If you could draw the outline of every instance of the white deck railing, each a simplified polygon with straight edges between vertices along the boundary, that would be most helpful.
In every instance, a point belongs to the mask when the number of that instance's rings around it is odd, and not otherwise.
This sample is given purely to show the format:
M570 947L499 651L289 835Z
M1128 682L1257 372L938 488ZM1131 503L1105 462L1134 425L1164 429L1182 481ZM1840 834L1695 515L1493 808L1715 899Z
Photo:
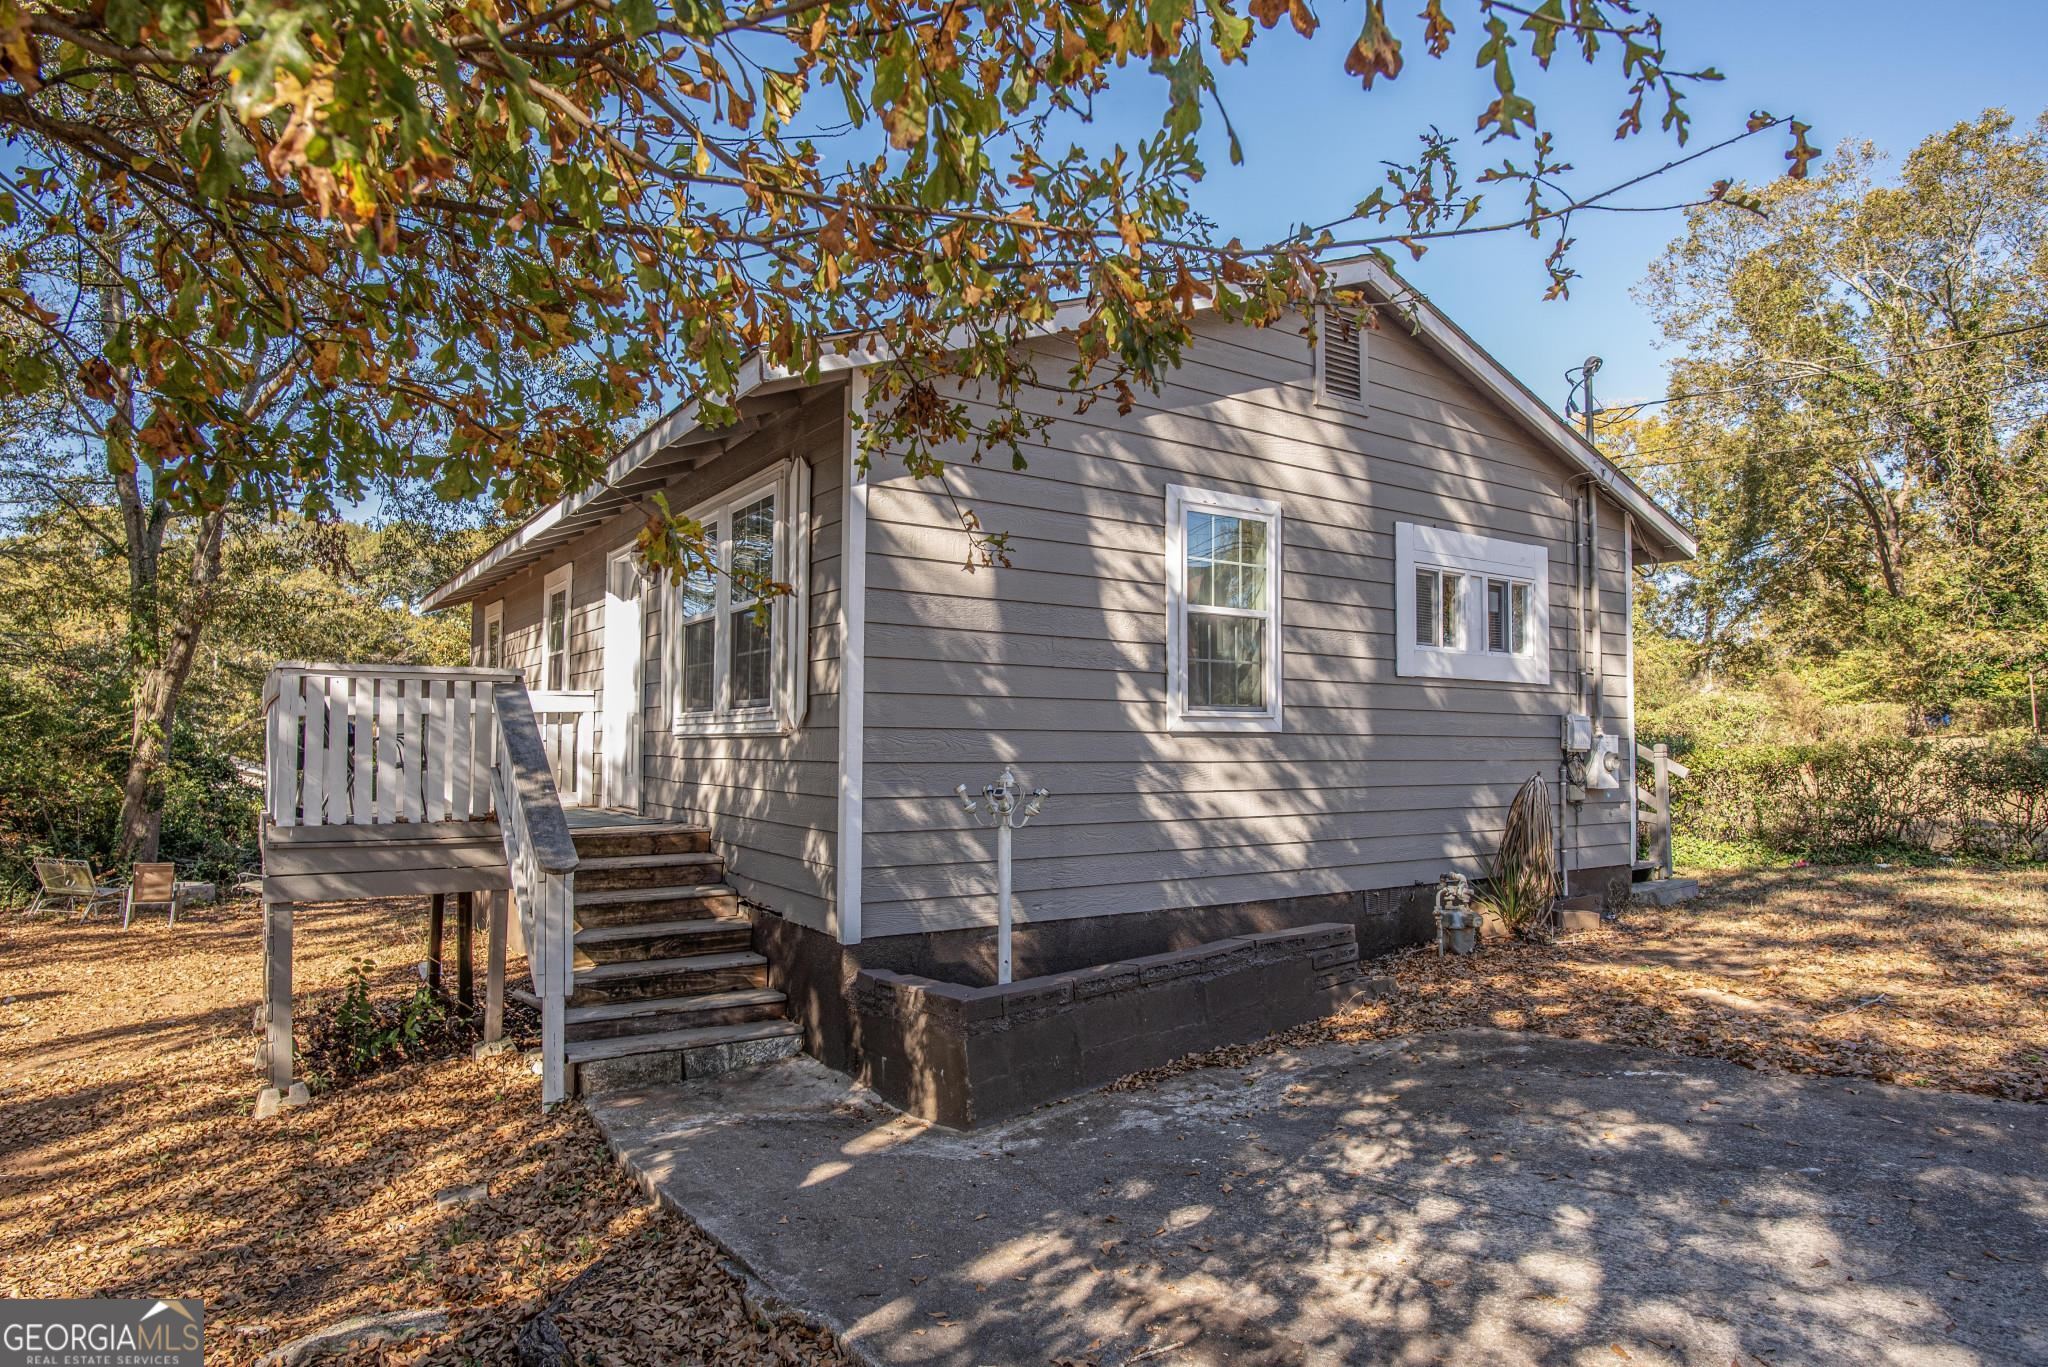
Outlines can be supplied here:
M265 687L268 816L278 826L361 825L488 818L494 809L490 774L497 744L491 717L496 689L521 682L516 672L387 665L284 664L273 668Z
M530 695L532 710L563 803L567 805L590 805L595 799L598 740L598 695L593 691L561 690L533 690Z
M1640 830L1654 879L1667 879L1673 876L1673 857L1671 839L1671 778L1689 778L1689 768L1670 757L1667 745L1660 743L1649 749L1639 744L1635 748L1637 760L1635 796L1638 808ZM1641 783L1644 764L1649 765L1651 781L1647 788Z
M543 1101L551 1105L566 1096L564 1008L571 988L575 853L563 809L563 790L579 795L589 791L595 770L595 695L544 692L531 697L517 671L385 665L284 664L272 669L263 694L266 728L267 815L282 827L481 821L496 817L534 989L542 1004Z

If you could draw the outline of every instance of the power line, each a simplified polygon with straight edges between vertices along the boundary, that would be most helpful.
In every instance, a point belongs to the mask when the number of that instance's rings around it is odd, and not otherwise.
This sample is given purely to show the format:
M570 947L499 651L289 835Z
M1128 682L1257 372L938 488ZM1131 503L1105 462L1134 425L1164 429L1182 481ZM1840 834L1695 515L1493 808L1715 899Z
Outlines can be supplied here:
M1847 438L1834 442L1804 443L1796 446L1764 450L1712 453L1663 461L1641 460L1637 457L1691 449L1683 445L1670 445L1610 458L1632 471L1673 468L1733 461L1762 456L1834 449L1846 446L1868 448L1872 443ZM2018 389L2048 381L2048 371L2023 378L2012 383L1987 389L1953 393L1901 407L1912 410L1922 409L1959 398L1989 398Z
M1627 412L1612 422L1626 421L1645 408L1697 398L1712 397L1784 384L1802 383L1835 376L1840 372L1828 371L1821 375L1808 374L1777 376L1718 388L1669 394L1664 397L1616 405ZM1995 330L1968 338L1898 353L1895 359L1931 354L1998 339L2048 329L2048 320Z

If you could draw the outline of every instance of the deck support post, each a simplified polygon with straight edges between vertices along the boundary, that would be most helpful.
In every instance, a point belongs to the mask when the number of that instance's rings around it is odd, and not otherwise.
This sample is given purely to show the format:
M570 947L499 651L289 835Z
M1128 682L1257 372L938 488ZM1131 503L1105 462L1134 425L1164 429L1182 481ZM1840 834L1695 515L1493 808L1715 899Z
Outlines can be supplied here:
M271 1086L283 1092L291 1088L293 1068L292 973L292 903L266 900L264 904L264 1037L262 1051Z
M457 958L457 1000L466 1008L474 1008L474 893L466 891L457 894L456 954Z
M425 972L425 980L429 988L437 993L442 987L442 962L444 946L445 893L434 893L431 898L431 904Z
M487 893L487 970L483 1043L486 1048L496 1046L502 1038L506 959L509 891L501 889Z

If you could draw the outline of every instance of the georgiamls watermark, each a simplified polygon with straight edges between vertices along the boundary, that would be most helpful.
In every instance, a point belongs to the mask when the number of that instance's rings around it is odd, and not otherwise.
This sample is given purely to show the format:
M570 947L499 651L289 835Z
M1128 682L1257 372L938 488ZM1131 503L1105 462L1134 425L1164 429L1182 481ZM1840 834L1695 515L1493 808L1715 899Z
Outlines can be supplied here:
M203 1305L198 1299L0 1299L0 1367L201 1367L203 1360Z

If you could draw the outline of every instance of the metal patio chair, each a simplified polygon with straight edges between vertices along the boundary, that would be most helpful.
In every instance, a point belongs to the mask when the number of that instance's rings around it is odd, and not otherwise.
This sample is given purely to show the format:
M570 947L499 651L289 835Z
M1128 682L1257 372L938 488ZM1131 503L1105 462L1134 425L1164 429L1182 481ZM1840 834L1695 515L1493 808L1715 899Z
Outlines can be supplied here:
M26 914L32 915L48 903L61 903L78 907L81 921L104 904L110 904L120 897L123 891L118 885L100 885L87 861L56 858L36 858L32 861L39 889Z
M171 863L138 863L133 866L132 880L124 901L123 930L127 929L133 910L138 906L169 906L169 926L174 927L181 895L177 881L175 865Z

